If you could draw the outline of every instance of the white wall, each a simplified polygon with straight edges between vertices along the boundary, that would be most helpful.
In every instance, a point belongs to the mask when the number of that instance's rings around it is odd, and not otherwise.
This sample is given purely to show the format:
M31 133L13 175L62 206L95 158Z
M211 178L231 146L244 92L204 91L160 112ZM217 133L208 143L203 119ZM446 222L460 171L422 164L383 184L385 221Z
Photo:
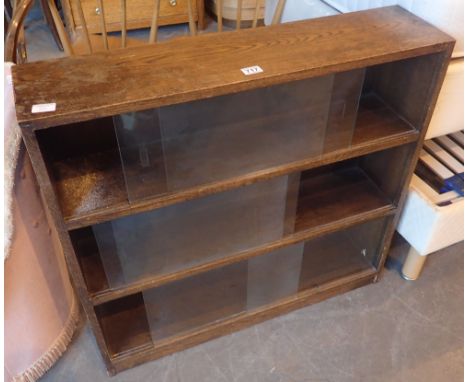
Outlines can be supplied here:
M287 0L281 22L286 22L321 17L336 14L340 12L344 13L392 5L399 5L427 21L452 36L457 40L453 57L463 57L463 52L464 40L463 27L464 23L463 14L464 0ZM278 0L266 0L265 17L266 24L270 24Z
M464 37L463 32L464 20L463 16L464 0L323 0L327 3L343 13L397 4L418 16L454 37L457 41L454 51L454 57L462 57L463 53ZM304 0L286 0L289 2L300 2Z

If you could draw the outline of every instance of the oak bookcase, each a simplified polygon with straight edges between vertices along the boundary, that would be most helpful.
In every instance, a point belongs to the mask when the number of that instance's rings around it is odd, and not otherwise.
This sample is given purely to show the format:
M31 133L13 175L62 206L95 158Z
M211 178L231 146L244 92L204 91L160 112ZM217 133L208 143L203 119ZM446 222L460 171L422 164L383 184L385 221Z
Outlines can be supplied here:
M453 39L399 7L392 7L250 30L197 36L151 46L15 66L13 74L18 120L41 190L58 232L72 278L110 374L347 291L377 281L381 270L454 44ZM32 106L53 103L48 112L32 113Z

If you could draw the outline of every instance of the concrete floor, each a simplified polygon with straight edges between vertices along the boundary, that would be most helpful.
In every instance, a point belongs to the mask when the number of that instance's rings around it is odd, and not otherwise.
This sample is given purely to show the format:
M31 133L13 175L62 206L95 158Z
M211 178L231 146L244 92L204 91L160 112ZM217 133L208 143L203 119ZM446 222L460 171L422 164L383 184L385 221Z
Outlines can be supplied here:
M121 373L111 379L108 377L89 326L83 319L67 352L40 381L45 382L154 381L163 382L326 382L407 382L455 382L463 380L463 243L457 244L429 257L422 277L416 282L404 281L397 272L408 249L406 242L397 236L386 269L380 282L305 308L238 332ZM29 61L47 59L63 55L57 49L37 7L31 14L27 31ZM164 37L187 32L185 26L165 29L159 35Z
M463 380L463 243L457 244L430 256L421 278L415 282L407 282L400 277L398 270L408 248L406 242L397 237L381 281L249 328L123 372L112 378L108 377L89 326L82 321L70 347L63 357L40 381L44 382L61 381L73 382L126 381L191 382L405 382L455 382Z

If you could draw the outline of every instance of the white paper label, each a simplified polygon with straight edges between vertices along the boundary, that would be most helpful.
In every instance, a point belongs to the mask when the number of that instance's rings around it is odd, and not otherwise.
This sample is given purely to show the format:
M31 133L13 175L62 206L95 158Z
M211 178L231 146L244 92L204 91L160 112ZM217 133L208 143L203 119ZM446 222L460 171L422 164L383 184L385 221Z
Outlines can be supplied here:
M36 104L32 106L32 108L31 112L33 113L37 113L52 112L56 110L56 103L49 103L45 104Z
M250 66L252 67L241 68L241 70L243 73L243 74L247 76L250 75L261 73L263 72L263 69L259 66Z
M6 76L7 82L8 85L12 85L13 81L12 80L12 75L8 75Z

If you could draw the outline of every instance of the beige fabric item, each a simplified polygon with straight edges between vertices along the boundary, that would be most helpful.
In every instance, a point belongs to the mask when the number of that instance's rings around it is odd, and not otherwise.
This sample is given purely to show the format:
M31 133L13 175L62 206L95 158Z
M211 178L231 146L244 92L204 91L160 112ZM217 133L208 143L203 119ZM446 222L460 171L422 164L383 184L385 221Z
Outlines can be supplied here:
M5 253L10 253L4 264L5 279L4 284L5 313L4 332L4 371L5 381L36 381L49 369L65 350L74 332L78 318L79 308L70 282L61 248L55 231L50 228L47 215L42 203L36 179L28 155L19 137L12 99L11 84L9 89L5 89L5 153L4 164L5 170L6 222L5 231L9 245L5 244ZM5 65L5 75L8 76L11 67ZM8 84L8 77L4 83Z
M12 203L13 193L14 175L17 162L21 139L19 128L17 127L14 103L14 99L11 81L11 71L12 63L4 63L4 74L5 78L4 85L4 189L4 223L5 227L4 248L4 258L8 257L11 247L11 241L13 232L12 221Z

